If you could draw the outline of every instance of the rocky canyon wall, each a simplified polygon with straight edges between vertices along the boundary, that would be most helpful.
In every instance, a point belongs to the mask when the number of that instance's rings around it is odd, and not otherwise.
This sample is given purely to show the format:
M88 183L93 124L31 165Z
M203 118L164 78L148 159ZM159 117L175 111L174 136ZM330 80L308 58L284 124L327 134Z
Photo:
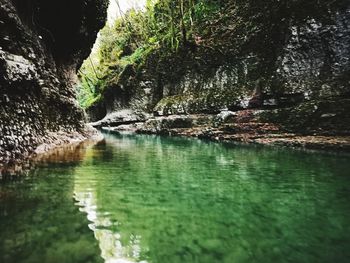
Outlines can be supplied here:
M255 1L227 1L226 18L218 17L211 25L210 20L201 34L197 36L196 50L183 49L165 59L160 59L156 54L152 54L141 70L126 69L120 77L118 84L107 89L102 100L88 109L93 119L101 118L104 114L127 109L146 112L156 115L191 114L203 113L216 114L223 110L237 111L247 109L258 109L265 110L261 117L282 125L289 131L350 133L350 8L347 1L335 1L331 3L327 1L265 1L260 3Z
M72 133L82 134L87 133L84 121L84 114L76 102L73 86L75 79L75 74L82 62L89 54L98 32L105 22L106 12L108 1L104 0L56 0L52 1L40 0L0 0L0 164L4 164L14 160L19 160L33 153L40 144L49 144L53 141L59 140L58 135L65 135L69 137Z

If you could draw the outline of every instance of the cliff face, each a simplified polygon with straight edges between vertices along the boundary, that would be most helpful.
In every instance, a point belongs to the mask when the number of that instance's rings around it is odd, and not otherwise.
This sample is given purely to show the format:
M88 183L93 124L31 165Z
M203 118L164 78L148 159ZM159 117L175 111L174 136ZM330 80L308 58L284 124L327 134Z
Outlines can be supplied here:
M14 159L20 159L32 153L38 145L55 140L54 133L68 134L73 132L84 133L84 116L83 112L76 103L73 85L77 68L88 55L99 30L104 25L108 0L92 0L60 1L30 0L26 1L16 0L0 0L0 119L0 163L5 163Z
M350 98L350 8L347 1L335 1L331 3L327 1L266 1L259 3L255 1L232 1L227 1L225 12L205 25L201 35L197 36L196 49L183 49L165 59L158 58L156 54L151 55L142 70L126 69L119 79L118 85L111 87L105 91L104 99L89 109L93 113L107 113L128 109L163 115L205 113L216 114L224 109L234 111L249 109L261 109L266 111L260 117L282 125L288 130L293 131L350 133L350 116L349 112Z

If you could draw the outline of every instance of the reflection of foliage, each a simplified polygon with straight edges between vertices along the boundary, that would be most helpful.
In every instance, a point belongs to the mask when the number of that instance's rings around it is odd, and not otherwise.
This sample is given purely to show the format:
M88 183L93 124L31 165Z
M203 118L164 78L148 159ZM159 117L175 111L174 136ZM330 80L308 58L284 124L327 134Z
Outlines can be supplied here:
M0 233L0 262L26 262L30 263L41 262L93 263L102 262L99 249L98 244L88 227L89 222L72 201L73 191L73 177L71 176L74 172L75 162L64 163L63 159L60 163L46 163L51 168L40 167L29 174L28 178L24 178L16 183L8 183L0 185L0 192L8 193L7 199L0 199L0 223L2 227ZM73 150L67 148L68 155L72 157ZM80 156L82 149L77 149L77 154Z
M347 215L349 197L339 196L344 190L343 184L347 179L348 163L346 158L333 157L281 148L267 148L217 144L183 138L124 135L106 135L106 144L101 144L91 149L89 156L75 172L75 194L88 215L92 215L95 235L99 240L102 253L111 261L132 255L131 262L180 262L255 262L268 262L283 261L287 254L289 262L312 262L320 258L339 258L343 260L349 253L344 248L349 245ZM342 243L334 245L333 238L342 239ZM304 253L289 253L296 248ZM282 231L285 240L280 241ZM319 235L326 237L319 241ZM332 220L322 220L331 216ZM251 255L250 251L254 251L254 259ZM109 152L105 157L103 151ZM296 239L304 241L296 243Z

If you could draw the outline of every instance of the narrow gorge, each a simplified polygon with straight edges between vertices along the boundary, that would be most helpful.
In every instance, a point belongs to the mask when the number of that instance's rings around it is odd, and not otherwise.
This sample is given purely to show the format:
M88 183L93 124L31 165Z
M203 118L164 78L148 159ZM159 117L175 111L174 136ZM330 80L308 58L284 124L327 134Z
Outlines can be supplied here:
M214 3L206 1L202 7L198 4L184 16L180 7L173 12L178 26L174 33L175 48L168 43L164 31L157 32L165 22L160 21L158 25L149 25L150 29L140 29L141 23L152 23L152 15L162 17L168 7L160 4L141 18L136 18L132 12L126 15L126 19L117 21L115 26L103 30L98 64L91 71L91 61L86 63L81 77L85 83L99 75L95 83L97 99L87 105L87 111L95 127L111 127L115 130L130 130L140 132L191 136L217 140L275 144L316 148L349 149L349 138L350 126L349 102L350 96L349 84L350 30L349 4L345 1L337 1L330 3L326 1L289 1L257 3L253 1L226 1ZM122 29L129 24L131 29ZM149 34L148 39L143 39L145 34ZM205 20L205 15L211 19Z
M258 263L291 262L348 263L350 256L350 2L346 0L177 0L0 0L0 263Z
M301 146L321 148L349 149L349 77L350 63L349 4L345 1L313 1L306 3L299 1L270 2L259 4L252 2L231 1L191 3L181 6L164 3L148 4L146 11L128 11L112 25L107 25L102 31L99 46L79 70L80 86L76 73L89 54L98 32L105 22L107 1L83 1L76 3L53 3L47 4L43 1L30 1L25 4L19 1L2 1L1 8L1 83L0 154L1 162L5 163L26 158L36 151L41 152L58 145L89 137L94 131L86 126L84 113L76 101L76 88L82 106L86 109L88 118L96 128L111 127L115 130L130 130L144 133L173 134L220 140ZM168 18L167 11L174 8L174 13Z

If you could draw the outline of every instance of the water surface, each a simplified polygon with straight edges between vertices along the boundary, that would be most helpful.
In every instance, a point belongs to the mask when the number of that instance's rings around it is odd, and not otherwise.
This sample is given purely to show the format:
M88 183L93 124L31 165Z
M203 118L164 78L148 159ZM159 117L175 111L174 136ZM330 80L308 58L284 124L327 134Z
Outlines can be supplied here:
M149 262L159 263L192 262L204 263L229 262L349 262L350 254L350 156L344 156L305 152L287 149L217 144L190 139L132 135L106 135L106 141L93 146L72 149L63 155L64 159L57 157L36 168L24 179L1 182L0 187L0 262L106 262L110 263Z

